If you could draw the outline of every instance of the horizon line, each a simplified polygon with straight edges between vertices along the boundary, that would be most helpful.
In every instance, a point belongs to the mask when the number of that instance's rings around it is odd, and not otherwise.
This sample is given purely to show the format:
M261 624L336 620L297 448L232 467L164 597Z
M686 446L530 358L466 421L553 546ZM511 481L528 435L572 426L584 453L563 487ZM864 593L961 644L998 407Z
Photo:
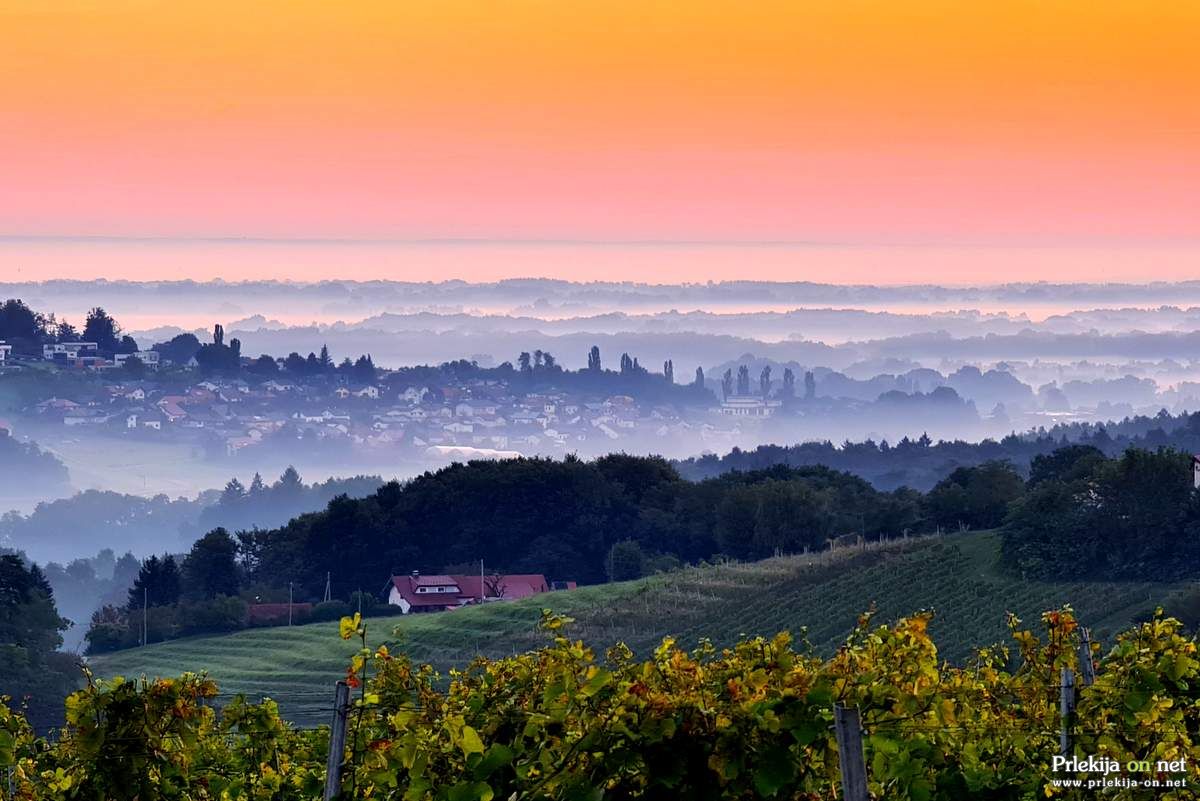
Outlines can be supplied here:
M877 240L854 241L811 239L641 239L457 237L294 237L202 235L173 236L89 234L0 234L0 244L79 244L186 245L193 244L285 246L290 245L335 246L546 247L624 247L647 248L666 247L757 248L870 248L923 249L954 248L1010 250L1076 248L1157 248L1200 247L1200 239L1146 241L1126 239L1098 241L1065 240L1043 241L923 241Z

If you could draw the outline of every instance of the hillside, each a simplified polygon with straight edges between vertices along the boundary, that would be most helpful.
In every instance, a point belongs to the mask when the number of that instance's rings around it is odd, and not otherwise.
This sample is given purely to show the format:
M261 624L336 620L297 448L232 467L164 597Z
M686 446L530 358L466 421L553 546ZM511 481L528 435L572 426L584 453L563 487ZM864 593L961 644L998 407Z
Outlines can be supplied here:
M745 634L771 634L786 628L797 634L807 625L807 638L820 652L832 651L853 625L858 614L875 604L880 619L890 619L926 607L937 613L931 631L947 659L961 660L975 647L1005 639L1005 610L1032 621L1040 612L1069 602L1101 641L1153 607L1175 588L1173 584L1021 581L996 572L999 538L987 532L896 542L863 550L849 549L813 556L781 557L758 562L693 568L636 581L588 587L517 602L416 617L370 619L367 627L373 643L399 635L397 647L415 659L444 669L465 664L476 654L497 655L533 648L545 640L534 625L543 606L576 618L571 634L600 649L620 639L643 655L667 634L689 647L705 636L722 646ZM174 641L92 658L96 675L173 675L186 671L208 670L226 694L268 695L279 701L286 715L303 726L326 722L333 682L342 674L353 644L338 640L335 623L321 623Z

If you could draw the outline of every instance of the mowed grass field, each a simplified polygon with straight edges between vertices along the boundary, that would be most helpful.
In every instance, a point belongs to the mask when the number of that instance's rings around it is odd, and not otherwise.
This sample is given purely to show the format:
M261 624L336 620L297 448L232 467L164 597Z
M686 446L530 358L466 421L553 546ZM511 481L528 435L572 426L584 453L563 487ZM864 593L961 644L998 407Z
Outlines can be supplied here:
M751 563L695 567L639 580L553 593L522 601L417 616L368 618L369 643L384 643L442 671L468 664L476 655L500 656L535 648L547 639L535 626L543 607L576 618L569 632L600 651L621 640L643 656L668 634L689 648L705 637L722 647L745 635L772 635L784 629L803 637L820 653L832 652L852 629L859 614L874 606L880 623L923 609L935 612L931 631L944 658L959 662L978 647L1007 640L1005 613L1011 611L1036 627L1039 613L1070 602L1095 637L1104 641L1161 603L1178 585L1147 583L1025 581L997 571L999 537L984 532L896 542L811 556L789 556ZM333 688L356 644L338 639L336 622L244 631L222 636L190 638L91 658L92 668L98 676L172 676L187 671L207 671L220 685L223 696L239 693L278 700L285 715L301 726L328 722Z

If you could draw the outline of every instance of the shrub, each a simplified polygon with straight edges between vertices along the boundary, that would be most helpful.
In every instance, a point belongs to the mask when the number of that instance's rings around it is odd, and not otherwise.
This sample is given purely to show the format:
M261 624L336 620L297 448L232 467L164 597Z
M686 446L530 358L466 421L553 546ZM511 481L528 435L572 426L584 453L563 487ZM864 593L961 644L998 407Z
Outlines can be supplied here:
M178 618L180 622L179 632L182 637L195 634L225 632L237 630L246 626L247 607L245 602L239 598L228 596L218 596L210 600L182 602L179 606Z

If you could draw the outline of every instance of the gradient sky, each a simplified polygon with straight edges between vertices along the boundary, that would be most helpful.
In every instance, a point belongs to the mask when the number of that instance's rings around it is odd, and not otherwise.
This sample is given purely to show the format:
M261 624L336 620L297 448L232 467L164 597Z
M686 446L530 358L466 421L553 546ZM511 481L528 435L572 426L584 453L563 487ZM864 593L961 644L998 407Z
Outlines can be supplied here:
M1200 3L1183 0L688 0L357 0L347 3L306 0L0 0L0 237L0 273L111 277L494 277L541 274L568 278L707 279L729 277L879 281L1200 277ZM469 248L304 245L238 247L203 243L145 243L32 241L24 237L245 238L275 239L794 242L805 247L565 248L474 245Z

